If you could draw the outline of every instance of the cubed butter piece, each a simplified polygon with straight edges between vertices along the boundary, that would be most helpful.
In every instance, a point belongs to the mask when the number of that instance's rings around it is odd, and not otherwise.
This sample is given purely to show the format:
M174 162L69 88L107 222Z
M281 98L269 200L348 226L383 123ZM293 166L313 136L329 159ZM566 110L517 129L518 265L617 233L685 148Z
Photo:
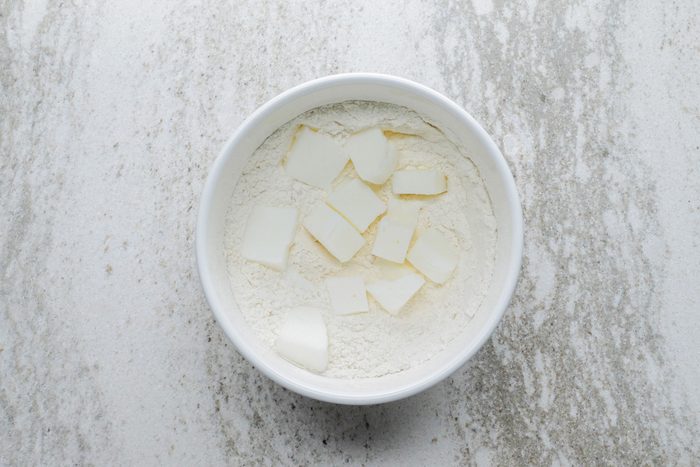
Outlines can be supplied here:
M367 290L372 296L385 310L394 315L398 314L403 307L415 294L423 285L425 281L419 274L411 273L403 277L393 280L381 280L367 285Z
M389 200L389 206L387 214L379 223L375 239L372 250L372 254L381 258L398 263L403 263L417 223L420 206L417 202L411 201L404 201L393 198Z
M332 137L312 130L307 127L302 127L297 133L292 146L287 155L286 162L286 173L293 178L313 186L326 189L341 172L349 159L347 152Z
M370 187L358 179L352 179L342 183L328 196L327 203L342 215L356 228L363 233L373 221L386 210L386 206Z
M326 369L328 357L327 353L328 343L327 332L321 311L315 308L307 307L300 307L289 310L275 342L276 350L282 357L299 366L315 372L322 372Z
M407 259L416 269L435 282L441 284L447 281L452 274L458 263L459 257L459 252L447 238L444 234L434 229L429 229L420 236L415 243L408 254Z
M397 160L397 151L391 142L387 140L380 128L371 128L352 135L346 142L345 147L360 178L370 183L377 184L383 184L390 176L395 168Z
M418 201L410 200L404 200L393 197L389 199L388 204L387 216L400 221L408 225L416 226L418 221L420 210L422 203Z
M313 236L334 256L341 262L346 262L350 260L365 243L364 239L351 224L335 211L325 204L319 204L305 219L303 224L307 231Z
M372 254L381 258L398 263L403 263L415 228L415 225L409 225L391 217L387 216L380 221L372 250Z
M401 170L395 172L392 177L392 192L395 194L434 195L447 191L447 186L446 177L437 170Z
M326 279L326 283L332 307L336 314L343 315L363 312L367 312L369 309L367 300L365 283L362 277L358 276L349 276L345 277L330 277Z
M298 212L296 208L288 207L277 207L255 206L250 214L242 242L242 256L247 259L264 265L277 270L282 270L286 269L289 247L294 240L298 219Z

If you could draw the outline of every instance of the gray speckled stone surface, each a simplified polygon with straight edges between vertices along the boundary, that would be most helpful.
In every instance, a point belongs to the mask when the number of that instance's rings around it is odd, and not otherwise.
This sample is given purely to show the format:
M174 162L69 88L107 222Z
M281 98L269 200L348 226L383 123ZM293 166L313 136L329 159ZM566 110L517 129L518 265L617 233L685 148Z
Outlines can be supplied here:
M621 2L560 1L382 2L329 1L321 3L95 1L86 3L0 0L0 464L254 464L482 464L699 464L700 455L700 3L694 0ZM193 255L193 233L198 199L207 171L224 141L249 113L282 90L317 76L346 71L376 71L401 75L429 85L456 100L480 120L504 151L521 192L527 229L524 263L515 298L491 341L467 365L442 384L409 400L375 407L337 407L296 396L264 378L236 353L213 320L198 282Z

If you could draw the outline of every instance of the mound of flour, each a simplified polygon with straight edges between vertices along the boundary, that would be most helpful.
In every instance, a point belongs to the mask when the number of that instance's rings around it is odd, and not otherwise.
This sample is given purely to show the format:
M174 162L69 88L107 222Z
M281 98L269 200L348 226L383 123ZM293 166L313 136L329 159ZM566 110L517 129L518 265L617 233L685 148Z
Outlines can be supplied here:
M464 152L450 141L441 131L407 108L377 102L350 101L309 110L278 129L256 150L248 162L235 189L227 216L225 237L228 269L236 300L245 319L263 343L271 348L289 307L308 305L323 309L329 340L327 376L348 379L377 377L406 370L435 356L462 331L480 307L490 282L494 266L497 228L489 197L477 169ZM291 248L288 269L281 273L244 259L240 254L242 238L250 211L256 205L299 207L301 220L317 204L325 200L325 192L292 179L285 174L282 162L294 133L300 124L317 128L342 142L349 135L363 129L377 126L388 132L388 136L399 151L399 167L435 168L448 175L448 193L425 200L415 237L428 227L435 226L449 236L460 252L459 263L451 279L441 286L428 281L397 316L391 316L370 298L370 312L338 317L331 310L324 279L339 272L362 275L367 283L382 278L393 278L398 274L397 267L370 254L371 242L375 235L376 221L364 235L369 241L350 262L342 265L330 255L300 226ZM352 164L348 165L335 184L354 174ZM391 191L389 181L378 193L385 201Z

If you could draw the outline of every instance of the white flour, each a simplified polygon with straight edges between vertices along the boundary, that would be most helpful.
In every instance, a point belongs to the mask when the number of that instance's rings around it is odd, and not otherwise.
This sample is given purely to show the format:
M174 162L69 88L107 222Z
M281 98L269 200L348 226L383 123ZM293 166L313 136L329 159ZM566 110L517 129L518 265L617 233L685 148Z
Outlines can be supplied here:
M318 108L305 113L278 129L257 149L248 162L234 192L227 218L226 247L229 273L237 303L246 320L265 344L272 347L283 318L290 307L308 305L323 309L329 337L329 363L324 375L349 379L381 376L402 371L425 361L437 354L460 333L480 306L490 282L494 265L497 229L488 194L475 166L445 135L409 109L384 103L351 101ZM324 282L325 277L339 273L360 274L369 282L378 278L389 278L396 273L395 267L371 255L370 251L376 228L376 222L364 234L368 242L349 263L342 265L332 257L301 227L291 248L288 269L282 273L243 259L240 254L240 244L250 211L254 205L291 206L299 207L301 219L318 203L325 199L325 192L288 178L281 164L295 129L302 124L316 128L343 141L349 134L374 126L395 132L390 138L399 151L399 168L414 167L437 168L448 175L448 193L425 200L416 234L432 225L444 231L460 250L460 261L451 279L442 286L428 282L397 316L391 316L370 298L370 312L339 317L332 313ZM349 164L335 183L355 174ZM387 200L391 184L387 182L378 195Z

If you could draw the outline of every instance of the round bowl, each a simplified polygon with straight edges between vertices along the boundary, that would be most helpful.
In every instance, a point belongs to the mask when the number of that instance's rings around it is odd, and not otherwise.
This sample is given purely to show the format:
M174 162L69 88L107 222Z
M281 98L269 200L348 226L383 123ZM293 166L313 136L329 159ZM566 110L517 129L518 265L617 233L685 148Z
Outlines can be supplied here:
M232 135L217 158L207 178L201 198L196 234L196 254L199 273L205 294L217 320L238 351L258 369L271 379L290 390L315 399L334 403L363 405L387 402L411 396L437 383L455 371L480 349L493 332L504 313L516 285L521 263L523 236L522 212L513 177L500 151L486 132L468 113L448 98L427 87L405 79L381 74L353 73L329 76L302 84L278 95L254 112ZM443 351L430 360L400 373L374 378L348 380L325 377L301 369L284 360L258 340L239 311L229 279L224 252L224 228L226 213L236 183L249 157L266 138L278 128L301 113L316 107L347 100L364 100L384 102L410 108L425 116L455 142L463 146L479 170L491 199L498 228L495 268L490 288L480 309L464 331Z

